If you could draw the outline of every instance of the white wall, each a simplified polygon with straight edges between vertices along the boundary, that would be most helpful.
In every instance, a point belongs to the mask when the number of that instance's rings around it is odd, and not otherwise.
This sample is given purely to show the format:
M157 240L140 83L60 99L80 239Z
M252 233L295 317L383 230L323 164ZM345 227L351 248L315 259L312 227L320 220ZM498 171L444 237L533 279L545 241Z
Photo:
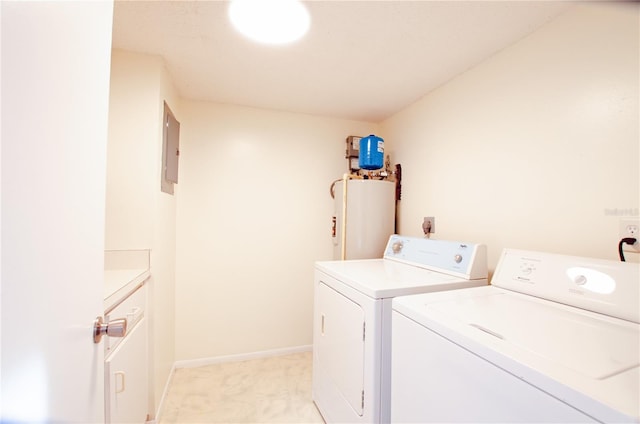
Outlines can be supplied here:
M153 188L157 186L155 153L158 122L156 114L160 78L161 58L135 54L114 50L112 54L109 120L109 140L107 150L107 179L105 249L147 249L151 247L153 238L153 220L149 219L152 214L155 194Z
M494 268L501 249L508 247L616 259L619 215L639 214L639 70L638 3L622 4L580 4L538 31L439 88L383 123L382 134L389 143L396 161L402 164L403 178L399 229L402 234L420 235L423 216L436 216L436 238L482 242L488 244L490 268ZM626 254L633 261L638 255Z
M329 193L330 183L346 171L345 138L349 135L366 135L378 129L372 124L225 105L184 101L181 105L181 142L178 211L176 309L176 359L181 360L207 358L307 345L312 344L313 261L332 258L330 230L333 203Z
M150 412L157 409L174 361L174 321L175 259L176 197L160 192L163 101L167 101L179 120L177 96L161 58L115 50L112 54L107 186L106 249L120 250L137 249L151 249L151 276L148 281L149 299L147 314L150 331Z
M157 128L154 160L156 164L154 175L153 190L155 194L155 201L153 241L151 255L151 268L152 278L151 293L153 302L151 323L152 335L150 349L152 353L152 382L151 393L154 409L158 411L159 403L164 392L167 381L175 361L175 301L176 279L176 219L177 199L179 195L179 185L174 186L174 196L160 191L160 183L162 163L162 149L163 129L158 124ZM181 112L179 108L179 99L165 66L160 66L160 77L159 96L156 100L156 115L158 122L163 122L164 100L168 103L177 120L181 120Z

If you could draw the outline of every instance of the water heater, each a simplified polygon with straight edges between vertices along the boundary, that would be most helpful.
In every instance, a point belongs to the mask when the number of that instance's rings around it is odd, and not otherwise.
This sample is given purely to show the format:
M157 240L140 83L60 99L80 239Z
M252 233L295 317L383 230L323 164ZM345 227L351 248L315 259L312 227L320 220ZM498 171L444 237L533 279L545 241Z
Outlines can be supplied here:
M344 179L335 183L334 210L334 229L333 238L334 252L333 256L334 260L382 258L386 244L389 238L395 232L395 209L396 187L395 182L384 180L358 179L347 179L346 188Z

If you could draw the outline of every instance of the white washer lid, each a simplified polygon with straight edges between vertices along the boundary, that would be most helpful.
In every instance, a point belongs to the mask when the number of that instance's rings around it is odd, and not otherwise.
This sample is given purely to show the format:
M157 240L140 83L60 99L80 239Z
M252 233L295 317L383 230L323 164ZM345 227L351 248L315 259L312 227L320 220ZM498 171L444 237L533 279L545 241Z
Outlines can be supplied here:
M639 365L640 334L636 326L624 325L594 314L589 314L577 309L557 308L554 304L537 302L522 296L512 296L504 292L497 292L491 295L470 299L444 301L429 305L433 310L493 335L521 349L595 379L604 379Z
M393 299L393 309L501 368L602 421L621 419L640 421L640 324L557 303L493 286L466 289L401 297Z

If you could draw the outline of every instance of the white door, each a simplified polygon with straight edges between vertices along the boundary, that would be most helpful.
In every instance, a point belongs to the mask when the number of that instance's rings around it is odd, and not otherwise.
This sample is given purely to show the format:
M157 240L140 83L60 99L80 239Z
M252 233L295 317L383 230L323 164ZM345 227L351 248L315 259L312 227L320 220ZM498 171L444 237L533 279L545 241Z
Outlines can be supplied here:
M1 317L0 422L102 422L104 418L104 367L103 345L92 343L92 322L102 311L107 122L113 1L35 2L1 1L1 228Z

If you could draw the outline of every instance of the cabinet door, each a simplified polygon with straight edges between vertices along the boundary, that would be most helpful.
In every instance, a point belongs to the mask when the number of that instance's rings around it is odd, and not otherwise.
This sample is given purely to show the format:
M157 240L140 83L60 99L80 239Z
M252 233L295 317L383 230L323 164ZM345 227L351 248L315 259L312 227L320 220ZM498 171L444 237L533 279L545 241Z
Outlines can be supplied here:
M107 384L107 392L106 423L143 423L147 420L148 408L147 355L147 318L142 318L140 322L135 326L118 346L107 358L105 362L105 380Z
M358 415L363 415L364 365L364 329L365 317L364 312L360 305L354 302L330 287L321 282L317 286L316 298L318 331L319 336L314 342L320 365L332 379L335 385Z

